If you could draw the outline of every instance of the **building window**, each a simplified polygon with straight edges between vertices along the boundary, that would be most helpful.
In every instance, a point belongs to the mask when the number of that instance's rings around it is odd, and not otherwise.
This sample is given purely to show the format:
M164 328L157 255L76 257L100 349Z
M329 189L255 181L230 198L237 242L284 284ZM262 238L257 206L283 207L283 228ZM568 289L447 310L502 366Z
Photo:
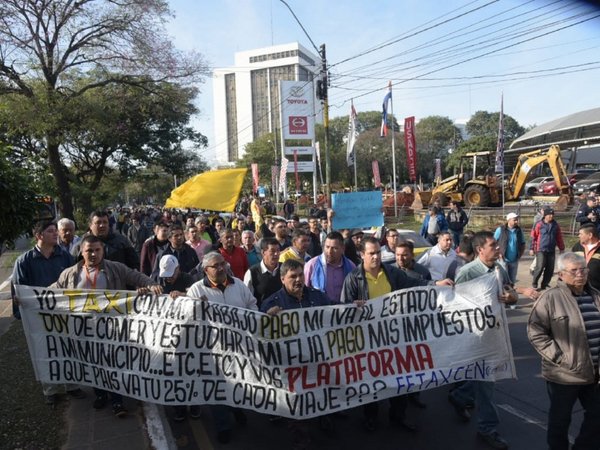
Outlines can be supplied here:
M227 143L228 161L236 161L239 157L238 140L237 117L236 94L236 85L235 74L225 74L225 91L226 111L227 133Z

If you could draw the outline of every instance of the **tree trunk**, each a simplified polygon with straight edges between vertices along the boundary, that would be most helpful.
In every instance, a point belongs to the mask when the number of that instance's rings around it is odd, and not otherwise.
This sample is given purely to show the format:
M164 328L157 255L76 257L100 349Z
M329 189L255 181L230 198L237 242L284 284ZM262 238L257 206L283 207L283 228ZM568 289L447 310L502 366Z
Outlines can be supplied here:
M50 169L54 177L60 202L60 208L63 216L74 220L74 215L71 189L69 183L67 174L61 162L58 139L50 133L47 136L47 146L48 158Z

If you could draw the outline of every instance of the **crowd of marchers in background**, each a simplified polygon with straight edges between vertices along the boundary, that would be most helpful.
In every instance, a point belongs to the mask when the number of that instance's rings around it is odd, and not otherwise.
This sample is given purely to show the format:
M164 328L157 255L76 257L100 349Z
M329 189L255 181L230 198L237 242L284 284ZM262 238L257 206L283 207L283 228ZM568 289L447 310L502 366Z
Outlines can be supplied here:
M381 227L375 230L331 229L335 212L322 205L311 208L308 217L299 218L292 202L285 202L279 217L272 201L243 197L235 213L226 215L208 211L173 211L150 208L93 211L82 236L77 236L74 222L68 219L39 222L34 229L35 247L17 258L13 275L13 284L62 288L105 289L136 289L140 292L164 293L174 298L184 295L203 301L222 303L275 315L286 309L305 308L346 303L361 309L369 300L403 288L428 285L451 286L469 281L490 272L498 272L504 285L498 301L514 306L520 295L534 301L528 327L530 340L543 359L542 373L551 399L547 440L550 448L568 448L568 429L574 404L578 399L585 410L584 422L576 442L577 448L596 448L600 438L600 396L598 386L598 361L600 350L600 272L599 209L595 196L589 196L578 210L579 243L565 254L565 243L551 207L541 208L530 231L521 229L517 212L508 212L505 222L493 230L468 230L469 217L458 203L451 203L446 211L439 205L431 206L419 232L432 246L416 255L414 242L403 239L397 229ZM494 398L494 382L469 381L452 385L448 398L460 421L469 421L477 405L478 437L491 448L508 448L508 443L497 431L499 417ZM417 393L389 399L388 414L391 423L408 432L416 432L419 426L412 420L409 406L426 407ZM228 443L236 424L241 427L247 422L242 410L226 406L210 406L218 441ZM117 418L128 415L121 395L96 388L93 408L102 409L110 402ZM289 420L294 449L310 447L311 421ZM53 406L63 394L82 399L86 394L77 386L42 385L48 405ZM374 433L379 425L380 401L363 406L365 431ZM527 252L534 257L529 283L517 279L519 261ZM201 417L199 405L188 408L181 406L173 408L174 421ZM332 430L334 415L321 416L317 422L322 430ZM18 299L14 296L14 315L19 317ZM550 287L556 268L558 273L556 284ZM282 421L280 417L268 417L272 421Z

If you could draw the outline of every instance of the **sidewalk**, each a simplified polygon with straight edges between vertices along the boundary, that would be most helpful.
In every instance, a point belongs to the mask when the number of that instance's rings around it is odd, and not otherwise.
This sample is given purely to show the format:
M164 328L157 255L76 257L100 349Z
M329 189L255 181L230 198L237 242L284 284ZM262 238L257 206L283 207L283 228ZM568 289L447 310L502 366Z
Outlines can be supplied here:
M120 419L114 416L109 404L104 410L94 410L91 405L95 397L92 388L82 387L88 398L79 400L71 399L66 400L65 420L68 426L66 443L61 449L66 450L120 450L175 449L176 447L162 406L145 403L133 399L125 398L125 406L130 413L124 418ZM22 251L6 252L0 255L0 335L4 334L11 325L20 326L12 316L12 304L10 298L10 282L5 282L10 278L12 262ZM40 408L46 407L40 386Z

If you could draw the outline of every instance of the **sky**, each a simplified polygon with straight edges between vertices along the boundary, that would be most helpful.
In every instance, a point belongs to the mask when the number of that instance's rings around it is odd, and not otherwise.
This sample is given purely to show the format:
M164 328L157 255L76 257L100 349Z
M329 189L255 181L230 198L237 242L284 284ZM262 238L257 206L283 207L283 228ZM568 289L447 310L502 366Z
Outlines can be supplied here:
M600 106L600 8L590 3L572 0L412 0L371 2L366 0L286 0L310 37L309 39L282 0L169 0L174 18L165 25L177 48L201 52L212 69L233 66L235 52L288 43L297 42L316 53L311 40L317 48L326 43L330 80L329 97L331 118L349 114L351 99L358 112L379 110L389 82L393 84L393 109L398 120L410 116L420 118L437 115L464 122L478 110L497 112L503 95L504 111L524 126L539 125L566 115ZM212 83L210 76L199 86L200 92L196 102L200 112L193 122L196 129L208 137L210 145L200 153L212 166L215 162Z

